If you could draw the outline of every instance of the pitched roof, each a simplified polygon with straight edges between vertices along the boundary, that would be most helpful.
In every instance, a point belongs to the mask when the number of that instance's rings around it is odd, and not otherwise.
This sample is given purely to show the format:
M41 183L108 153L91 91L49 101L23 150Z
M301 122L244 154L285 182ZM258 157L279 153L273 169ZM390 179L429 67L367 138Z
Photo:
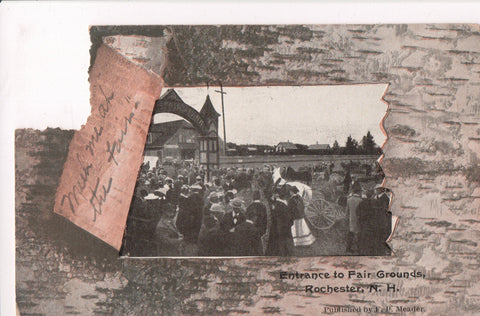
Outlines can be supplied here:
M153 141L151 145L156 146L163 146L172 136L176 134L178 130L182 128L191 129L195 129L190 123L184 120L175 120L177 121L172 121L154 124L150 125L149 133L152 133Z
M200 113L204 118L217 117L221 115L215 111L214 107L208 94L205 101L205 102L201 110L200 109Z
M298 149L298 147L294 144L290 142L279 142L277 146L278 147L282 147L286 149Z
M160 97L158 101L167 102L177 102L182 103L186 105L186 104L179 96L174 89L168 89L166 93Z
M330 148L330 145L328 144L317 144L319 143L308 146L308 149L311 150L325 150Z

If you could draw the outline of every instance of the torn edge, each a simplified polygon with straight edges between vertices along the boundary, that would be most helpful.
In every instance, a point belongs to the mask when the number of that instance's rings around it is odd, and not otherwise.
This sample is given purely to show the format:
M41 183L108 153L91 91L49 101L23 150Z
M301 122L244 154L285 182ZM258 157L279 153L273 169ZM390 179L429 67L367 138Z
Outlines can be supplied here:
M392 214L391 221L391 230L390 234L385 242L385 243L390 250L393 256L395 252L390 242L393 240L393 236L395 232L399 222L399 216L394 216L391 210L394 199L394 193L390 188L385 187L387 175L384 171L384 178L382 184L382 188L388 189L390 191L388 208L386 212ZM387 109L385 114L380 123L380 128L382 132L386 137L385 142L381 145L382 153L377 161L380 167L384 170L382 166L382 162L384 157L385 157L385 153L384 149L386 145L389 140L389 136L385 128L385 122L391 112L391 106L389 102L384 99L392 83L387 83L387 86L380 100L387 105Z

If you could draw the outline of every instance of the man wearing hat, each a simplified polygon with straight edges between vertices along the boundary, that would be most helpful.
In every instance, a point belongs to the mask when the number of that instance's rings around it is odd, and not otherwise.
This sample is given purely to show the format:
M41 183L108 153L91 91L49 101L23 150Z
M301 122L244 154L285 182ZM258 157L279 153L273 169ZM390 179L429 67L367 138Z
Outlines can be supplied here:
M223 182L223 190L226 192L230 190L233 190L233 186L232 179L234 178L229 178L231 177L226 176Z
M389 196L389 189L385 188L380 184L377 184L374 191L375 195L372 202L373 206L377 211L378 216L380 217L378 221L379 225L378 230L381 239L384 252L383 254L388 254L390 250L387 247L385 242L391 233L392 225L392 214L389 210L390 197Z
M223 187L221 185L221 179L219 177L215 176L212 179L213 191L220 192L222 191L223 193Z
M201 186L197 185L194 185L190 187L189 203L193 217L192 220L191 228L189 232L186 237L186 240L190 240L194 243L196 243L198 238L199 232L200 231L203 219L203 191Z
M250 210L255 213L255 219L256 217L255 223L256 227L260 230L261 235L264 235L266 231L267 227L267 211L266 207L260 200L260 191L256 190L255 189L252 193L253 201L247 208L247 212Z
M180 194L178 198L178 208L176 222L176 226L181 234L184 235L189 230L192 221L191 216L191 208L189 197L189 188L187 185L183 185L180 190Z
M245 222L237 225L233 234L232 242L233 240L232 254L236 256L259 256L263 255L263 248L261 239L262 233L256 225L257 217L257 210L251 208L246 211L246 218Z
M212 214L206 216L199 235L198 242L198 256L220 256L224 254L224 240L222 232L220 230L218 219Z
M387 212L390 201L390 199L387 193L388 189L383 187L381 184L376 184L374 190L374 198L377 204L376 206L382 208Z
M224 206L227 211L231 211L232 206L231 206L230 202L235 198L235 193L234 195L233 191L229 190L228 192L227 190L223 196L223 202Z
M359 210L359 206L362 201L362 197L361 196L362 192L362 188L359 182L354 182L352 186L352 195L348 197L347 202L346 211L349 222L348 231L346 241L346 251L351 253L357 250L358 238L360 231L359 216L358 212Z
M223 247L222 253L226 256L234 256L238 254L235 248L235 237L234 233L237 226L245 222L246 219L243 207L243 200L236 198L231 200L229 204L232 210L226 212L220 222L220 231L223 241Z
M165 177L164 181L164 183L165 181L164 188L168 190L173 188L173 179L169 177Z
M210 194L208 196L207 201L204 208L204 213L203 211L204 216L209 215L211 209L213 205L219 204L220 202L218 193L214 191L215 192L210 192Z
M175 208L169 204L163 211L160 219L156 227L156 234L155 243L157 247L157 256L170 256L178 254L179 249L181 245L183 239L174 223L175 212Z
M246 221L245 214L245 212L243 208L243 202L240 198L235 198L230 201L229 205L231 206L231 211L227 212L223 217L222 222L224 225L229 231L233 232L236 226Z
M181 174L180 173L177 177L177 182L176 180L175 184L179 184L180 186L180 187L185 184L186 184L185 181L185 177Z
M199 174L198 176L196 176L194 185L200 186L203 192L204 190L205 192L205 186L202 178Z
M179 174L176 180L176 181L173 182L173 186L171 190L169 202L174 205L178 205L178 201L181 191L181 189L184 184L184 179L183 175Z
M358 217L360 229L358 240L358 254L363 255L378 255L382 254L383 246L385 240L382 241L381 236L381 228L382 215L380 214L381 210L375 207L372 198L373 194L373 190L366 190L366 198L358 205Z
M287 200L289 195L286 187L282 187L275 190L271 204L271 224L266 253L267 256L291 256L293 252L294 243L291 229L294 222L294 214L288 206Z
M175 201L175 193L173 179L169 177L166 177L165 179L165 183L164 188L166 191L165 198L166 202L172 204L172 205L176 204Z
M224 208L220 203L216 203L211 206L209 210L209 214L214 217L220 222L223 218L226 213L226 212Z
M178 204L178 214L176 222L176 225L180 233L183 235L186 242L192 244L196 244L202 221L201 206L198 202L199 198L197 192L196 194L194 189L191 193L188 186L182 186Z

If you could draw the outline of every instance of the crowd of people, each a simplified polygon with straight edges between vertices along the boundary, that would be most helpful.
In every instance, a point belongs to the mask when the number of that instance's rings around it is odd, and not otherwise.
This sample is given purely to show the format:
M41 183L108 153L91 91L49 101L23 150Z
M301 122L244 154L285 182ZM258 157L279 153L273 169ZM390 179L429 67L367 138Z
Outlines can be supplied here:
M148 165L141 168L128 218L123 253L127 255L142 256L242 256L278 255L280 254L266 249L268 237L270 246L275 243L275 238L267 235L267 208L263 201L265 177L272 177L269 170L238 168L224 168L213 170L211 182L205 183L205 170L197 166L181 165L169 170L160 166L150 169ZM280 244L285 233L270 227L268 233L279 237ZM175 178L168 176L173 173Z
M294 254L295 247L313 245L315 238L305 217L305 205L296 187L288 184L277 187L272 180L273 166L265 166L261 168L223 168L211 170L211 181L207 182L204 168L187 163L169 166L158 165L153 168L147 165L141 167L128 218L122 253L129 256L207 256L289 256ZM381 205L387 197L384 191L375 195L362 193L362 186L347 173L344 182L344 187L347 191L342 201L337 201L345 207L349 223L346 235L347 252L353 254L380 254L377 249L384 249L377 234L386 234L386 230L379 230L378 225L388 226L388 220L385 215L389 204ZM323 168L325 177L332 173L332 164ZM362 243L362 240L371 240L375 237L379 242Z
M391 233L392 216L388 209L390 201L389 190L384 188L380 185L376 185L374 190L363 190L359 182L353 182L350 193L346 201L346 212L348 223L348 232L346 238L346 250L347 254L362 255L387 255L390 251L386 244L387 239Z

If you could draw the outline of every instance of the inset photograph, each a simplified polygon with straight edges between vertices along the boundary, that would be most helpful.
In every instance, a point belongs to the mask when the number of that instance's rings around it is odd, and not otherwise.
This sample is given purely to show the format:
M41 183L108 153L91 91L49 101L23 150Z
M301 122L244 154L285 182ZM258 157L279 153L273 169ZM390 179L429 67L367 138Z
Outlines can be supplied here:
M155 105L144 151L144 161L140 169L128 217L121 255L133 257L227 257L292 256L296 257L346 255L390 256L386 241L390 235L392 218L388 210L391 192L382 187L384 175L378 163L386 137L381 130L381 122L386 113L387 104L381 100L387 88L386 84L364 85L228 87L216 83L202 87L165 89Z

